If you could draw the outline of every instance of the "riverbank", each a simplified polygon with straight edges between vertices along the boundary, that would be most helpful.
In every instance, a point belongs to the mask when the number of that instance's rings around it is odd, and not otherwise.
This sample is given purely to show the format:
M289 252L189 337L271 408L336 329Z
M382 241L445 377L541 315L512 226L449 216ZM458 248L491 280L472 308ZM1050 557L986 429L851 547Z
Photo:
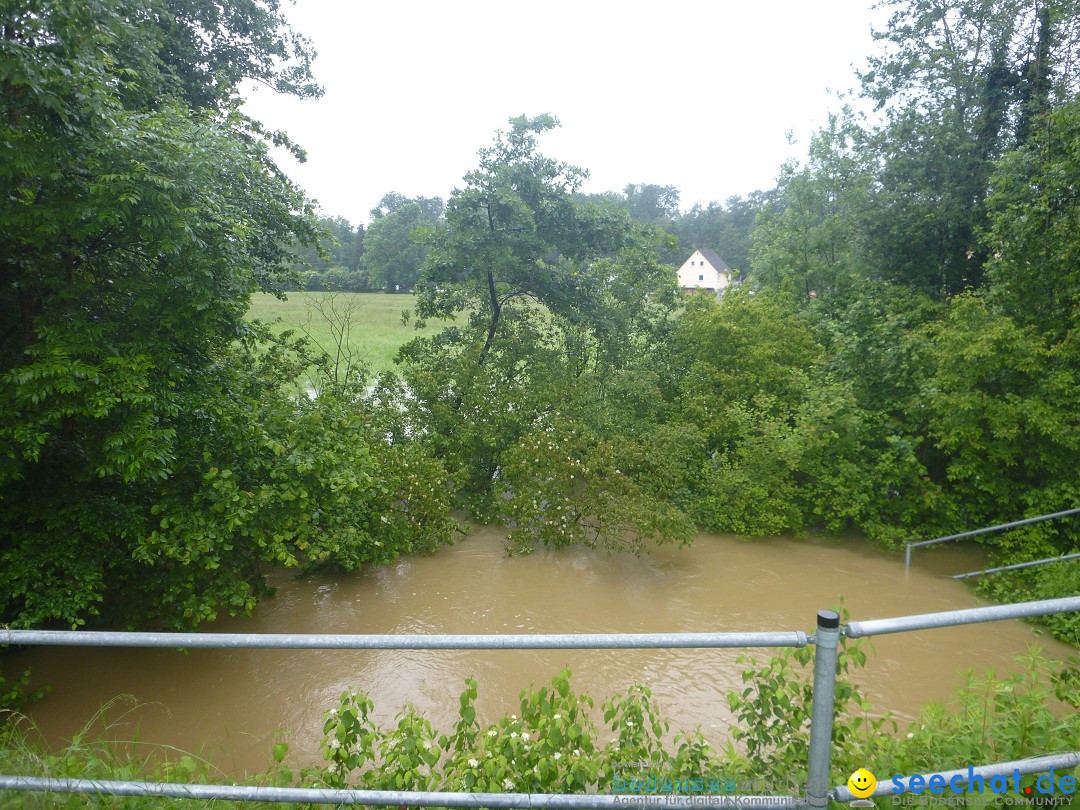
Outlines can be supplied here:
M746 543L731 537L700 535L692 548L660 547L640 559L574 548L509 558L503 552L504 531L479 527L468 539L429 558L405 558L392 565L343 576L298 578L282 570L271 577L278 595L259 604L250 620L220 620L211 629L224 632L473 633L811 630L816 610L843 602L857 620L976 606L981 601L947 575L982 565L982 549L957 546L918 556L907 574L901 559L856 540L814 541L768 538ZM483 721L514 712L521 687L544 682L566 665L573 671L574 689L602 697L639 683L648 685L675 728L700 728L719 744L733 720L725 692L742 688L738 651L589 651L456 652L234 651L104 650L52 648L17 654L13 669L32 667L36 679L56 689L30 713L52 743L71 737L100 704L119 693L133 694L144 705L124 722L144 739L208 753L226 770L260 771L279 730L287 730L293 765L318 763L322 716L346 689L361 688L375 701L377 722L388 724L410 702L439 726L452 726L464 679L475 676L481 686L476 710ZM1039 643L1050 658L1065 660L1075 651L1019 621L876 638L868 667L858 675L877 713L892 709L903 722L913 719L924 704L949 697L962 670L993 668L1001 678L1017 669L1012 657Z

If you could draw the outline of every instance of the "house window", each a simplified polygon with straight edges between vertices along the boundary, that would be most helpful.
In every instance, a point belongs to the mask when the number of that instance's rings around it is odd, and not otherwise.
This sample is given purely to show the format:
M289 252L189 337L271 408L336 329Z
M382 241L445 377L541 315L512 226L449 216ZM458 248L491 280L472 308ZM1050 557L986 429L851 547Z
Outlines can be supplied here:
M699 275L699 281L703 281L704 280L704 276L703 275Z

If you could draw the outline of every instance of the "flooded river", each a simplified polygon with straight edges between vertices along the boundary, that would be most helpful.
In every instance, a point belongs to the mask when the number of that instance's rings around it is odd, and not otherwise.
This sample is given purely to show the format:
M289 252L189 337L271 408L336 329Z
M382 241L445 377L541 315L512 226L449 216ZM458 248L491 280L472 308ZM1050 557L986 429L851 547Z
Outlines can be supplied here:
M659 548L643 559L572 549L509 559L503 555L501 530L480 527L458 545L429 558L403 560L394 566L328 579L274 575L277 595L260 605L250 620L223 620L209 629L224 632L380 633L485 633L812 630L817 609L836 606L841 595L854 620L972 607L979 603L969 589L946 575L980 568L984 559L976 548L917 550L911 572L905 574L901 556L887 555L857 541L832 542L771 539L746 542L702 534L691 549ZM263 770L278 730L291 745L290 762L297 766L317 761L323 714L346 688L361 688L374 700L378 720L386 724L410 701L440 728L452 728L463 680L471 674L479 680L481 721L517 711L517 694L528 684L545 682L563 666L572 668L574 688L600 701L636 682L648 685L675 728L701 728L712 740L723 741L729 722L725 690L742 687L736 651L258 651L41 648L18 654L10 670L33 666L35 680L51 684L55 690L29 712L49 741L58 742L75 734L104 702L120 694L133 695L139 708L114 707L109 719L124 715L112 735L202 753L227 770ZM1049 656L1066 659L1074 650L1039 634L1032 626L1013 621L874 638L868 668L859 675L877 712L889 709L909 720L923 702L949 697L965 668L1013 671L1012 658L1038 642Z

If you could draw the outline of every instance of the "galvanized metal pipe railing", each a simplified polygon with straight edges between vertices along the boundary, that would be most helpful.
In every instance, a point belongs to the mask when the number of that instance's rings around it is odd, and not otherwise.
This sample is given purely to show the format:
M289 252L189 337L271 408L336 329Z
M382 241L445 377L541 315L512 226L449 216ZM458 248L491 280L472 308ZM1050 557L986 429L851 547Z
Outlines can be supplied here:
M818 612L815 639L815 652L808 761L808 794L809 806L818 810L824 810L828 804L831 737L834 709L836 668L840 633L839 614L830 609Z
M111 780L66 779L0 775L0 790L21 790L125 796L148 796L292 803L462 807L539 808L602 810L630 804L645 808L712 806L730 808L760 807L778 810L806 807L825 808L829 798L851 797L843 787L828 789L838 639L842 632L850 638L1067 612L1080 611L1080 596L1040 601L850 623L842 631L834 611L819 611L815 637L801 632L707 633L440 635L329 635L301 634L149 633L20 630L0 629L0 644L180 648L359 649L614 649L802 647L815 642L814 685L809 749L807 798L795 796L763 796L693 795L471 793L300 788L223 785L192 785ZM974 774L998 775L1003 768L1030 774L1049 767L1073 767L1080 762L1080 754L1067 754L975 768Z
M1080 596L1001 605L865 621L851 621L845 627L844 634L851 638L856 638L902 632L1046 615L1062 612L1080 612Z
M0 790L20 790L112 796L144 796L245 801L349 805L474 808L553 808L557 810L612 810L633 804L633 808L695 808L703 805L738 810L762 808L766 810L794 810L805 806L805 800L795 796L752 796L709 794L684 795L606 794L455 793L449 792L264 787L260 786L207 785L9 776L0 776Z
M630 649L805 647L814 640L802 631L703 633L442 635L169 633L89 631L49 631L0 629L0 644L111 647L233 649L445 650ZM700 804L704 795L570 794L467 793L299 788L221 785L191 785L110 780L61 779L42 777L0 776L0 789L124 796L141 796L346 805L529 808L578 808L600 810L624 806L632 800L635 807L649 808L692 807ZM805 806L805 798L793 796L706 795L710 807L791 810Z
M20 630L0 629L0 644L66 646L166 648L412 650L656 649L708 648L805 647L811 641L804 632L653 633L619 634L455 634L441 635L419 634L308 634L204 633Z
M1074 508L1049 514L1019 520L1007 523L927 540L906 543L905 554L905 570L910 568L911 552L913 548L933 545L979 535L996 532L1080 513L1080 508Z
M1080 553L1073 553L1057 557L1045 558L1037 560L1020 563L953 575L951 578L957 580L992 574L1006 571L1019 570L1051 563L1071 560L1076 559L1080 559Z

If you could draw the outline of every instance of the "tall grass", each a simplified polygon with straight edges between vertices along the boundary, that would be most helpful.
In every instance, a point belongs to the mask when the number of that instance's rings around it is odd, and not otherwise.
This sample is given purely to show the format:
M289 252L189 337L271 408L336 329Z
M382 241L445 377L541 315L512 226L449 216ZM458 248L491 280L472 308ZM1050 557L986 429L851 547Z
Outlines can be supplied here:
M290 292L284 302L267 293L254 295L248 317L270 323L277 334L289 328L307 335L314 345L334 357L337 341L330 322L322 312L333 297L338 303L338 309L345 309L351 321L346 347L364 362L373 374L395 368L394 359L400 346L417 336L433 334L443 328L440 323L431 323L423 330L416 330L413 326L402 322L402 311L413 307L415 296L407 294L300 292Z
M119 696L103 706L69 742L54 751L47 746L41 733L29 718L16 712L0 712L0 773L10 775L97 780L123 780L199 784L218 783L233 784L234 779L201 754L186 752L171 746L142 742L135 733L133 739L125 739L122 730L126 716L138 707L131 696ZM0 807L4 810L36 810L40 808L197 808L272 808L281 804L144 797L50 793L31 791L0 791ZM274 749L266 773L244 777L243 784L293 786L295 775L282 763L287 747L280 743ZM107 718L121 708L119 716Z

